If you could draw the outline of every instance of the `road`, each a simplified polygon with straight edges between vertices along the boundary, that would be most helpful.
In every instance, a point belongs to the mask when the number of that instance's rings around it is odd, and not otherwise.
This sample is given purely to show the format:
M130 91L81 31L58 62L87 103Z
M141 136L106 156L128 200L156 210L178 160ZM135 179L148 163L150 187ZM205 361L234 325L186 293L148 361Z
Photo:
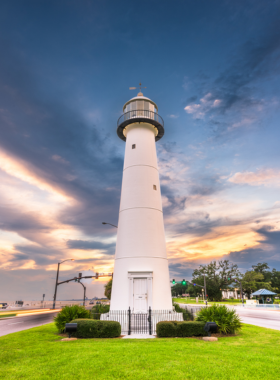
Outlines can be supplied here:
M53 311L55 312L50 312L37 314L27 315L2 320L1 318L0 321L0 336L6 335L12 333L28 329L46 324L52 322L54 317L57 313L57 311Z
M280 330L280 311L260 310L253 309L255 310L239 307L235 307L235 309L241 318L242 322L262 327L270 328L271 329Z
M254 325L262 327L269 328L277 330L280 330L280 311L263 310L257 309L250 309L245 307L239 306L236 307L227 305L230 308L234 308L237 312L240 317L242 322L245 323ZM195 310L196 308L200 308L203 306L198 306L194 304L182 304L178 304L182 307L186 307Z

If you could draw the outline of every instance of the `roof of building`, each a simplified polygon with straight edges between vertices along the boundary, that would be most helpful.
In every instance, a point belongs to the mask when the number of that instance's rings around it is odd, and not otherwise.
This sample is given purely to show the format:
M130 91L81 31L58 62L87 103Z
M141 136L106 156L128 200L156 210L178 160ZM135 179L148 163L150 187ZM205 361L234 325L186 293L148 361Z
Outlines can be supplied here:
M266 289L260 289L258 290L251 295L254 296L270 296L278 294L273 292L272 292Z

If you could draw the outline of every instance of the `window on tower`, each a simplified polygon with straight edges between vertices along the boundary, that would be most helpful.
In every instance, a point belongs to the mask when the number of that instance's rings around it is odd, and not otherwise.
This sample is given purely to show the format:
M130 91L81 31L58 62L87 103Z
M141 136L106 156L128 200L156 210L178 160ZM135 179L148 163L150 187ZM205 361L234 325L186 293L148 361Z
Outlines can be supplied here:
M135 149L136 148L136 144L132 144L132 149Z
M156 190L157 190L157 186L155 185L153 185L153 189Z

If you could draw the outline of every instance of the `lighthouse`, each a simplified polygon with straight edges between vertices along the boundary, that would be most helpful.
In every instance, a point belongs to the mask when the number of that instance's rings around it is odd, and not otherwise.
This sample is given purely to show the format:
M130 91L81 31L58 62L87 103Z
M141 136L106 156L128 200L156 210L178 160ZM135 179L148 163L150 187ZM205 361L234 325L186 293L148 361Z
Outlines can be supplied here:
M143 95L140 87L140 92L123 106L123 115L118 119L117 133L120 139L126 143L125 152L117 237L114 272L110 310L130 310L135 314L145 313L149 310L172 310L172 303L170 287L169 270L167 257L158 164L157 165L156 143L164 136L164 120L159 116L157 104Z

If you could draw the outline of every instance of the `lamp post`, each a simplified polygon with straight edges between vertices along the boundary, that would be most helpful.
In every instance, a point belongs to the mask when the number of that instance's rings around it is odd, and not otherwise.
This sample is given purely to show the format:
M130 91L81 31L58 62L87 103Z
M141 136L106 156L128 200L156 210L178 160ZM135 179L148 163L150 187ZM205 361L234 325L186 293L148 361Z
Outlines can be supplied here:
M57 274L56 279L55 290L53 302L53 309L55 309L56 298L57 294L57 288L59 273L60 264L64 263L66 261L74 261L74 259L67 259L63 261L59 263L58 262Z
M103 225L107 225L105 224L110 225L114 227L117 228L119 227L110 223L104 222L102 222Z

